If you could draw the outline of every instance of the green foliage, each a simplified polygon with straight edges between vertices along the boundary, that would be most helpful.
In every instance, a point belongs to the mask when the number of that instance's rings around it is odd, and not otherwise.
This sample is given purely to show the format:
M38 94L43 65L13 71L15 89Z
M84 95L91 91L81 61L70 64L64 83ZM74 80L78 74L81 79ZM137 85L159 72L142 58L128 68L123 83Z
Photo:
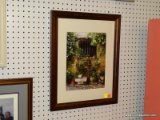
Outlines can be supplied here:
M83 51L81 48L77 47L76 46L75 53L78 58L80 58L84 56Z
M77 49L76 42L79 40L77 36L72 32L68 32L67 35L67 57L70 58L70 57L75 55L76 54L75 51Z
M91 60L90 60L87 58L83 57L82 59L78 60L76 65L77 69L79 72L79 73L84 75L87 74L87 70L88 68L91 64Z
M67 78L67 83L70 83L74 77L74 75L69 68L66 70Z
M87 71L90 76L95 76L97 74L95 74L100 65L100 62L98 61L94 61L96 62L93 62L89 69L87 70L89 71Z
M89 44L92 46L96 46L97 44L104 45L106 42L106 34L104 33L88 33L87 37L92 39L91 43Z
M66 72L67 72L67 77L68 79L72 79L74 76L70 69L68 68Z
M86 76L88 75L93 77L96 78L97 77L96 74L97 70L100 66L100 61L97 60L93 62L91 62L91 59L87 57L83 57L82 59L77 62L76 66L78 70L79 74L82 74Z

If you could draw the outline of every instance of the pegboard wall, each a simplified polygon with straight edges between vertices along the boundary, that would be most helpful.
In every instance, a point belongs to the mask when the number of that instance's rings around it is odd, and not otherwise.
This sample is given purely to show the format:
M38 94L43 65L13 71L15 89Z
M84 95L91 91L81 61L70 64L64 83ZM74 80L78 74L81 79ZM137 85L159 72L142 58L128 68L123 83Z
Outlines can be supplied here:
M6 6L7 14L7 68L0 68L0 79L5 78L15 78L32 77L34 78L33 89L33 120L143 120L143 117L126 117L126 115L133 114L141 114L143 113L145 78L146 51L147 39L147 34L148 20L151 19L160 17L160 0L137 0L133 3L127 2L120 2L105 0L7 0L7 8ZM52 10L73 11L95 13L118 14L122 15L121 39L120 56L119 79L119 97L118 104L84 108L78 109L50 112L50 11Z

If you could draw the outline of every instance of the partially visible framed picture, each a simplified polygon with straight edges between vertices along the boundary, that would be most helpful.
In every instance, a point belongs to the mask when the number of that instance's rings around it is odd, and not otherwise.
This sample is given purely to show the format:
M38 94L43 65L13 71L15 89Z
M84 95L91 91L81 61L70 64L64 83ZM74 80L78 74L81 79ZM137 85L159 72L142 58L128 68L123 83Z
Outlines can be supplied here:
M119 58L120 34L121 19L121 15L101 14L90 13L68 12L56 11L52 11L51 18L52 23L52 27L51 38L52 36L51 45L51 110L53 111L58 110L78 108L92 106L102 105L113 104L118 102L118 80Z
M6 0L0 0L0 67L5 67L6 65Z
M0 117L7 120L7 119L12 120L32 120L32 78L23 78L21 79L11 79L7 80L1 79L0 82Z

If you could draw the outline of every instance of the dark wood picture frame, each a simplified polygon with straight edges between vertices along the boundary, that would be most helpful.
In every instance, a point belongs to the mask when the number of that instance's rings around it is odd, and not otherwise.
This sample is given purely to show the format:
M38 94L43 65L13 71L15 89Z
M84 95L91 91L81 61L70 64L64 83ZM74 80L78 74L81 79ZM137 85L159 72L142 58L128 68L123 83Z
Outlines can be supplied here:
M51 111L79 108L93 106L101 105L114 104L118 102L118 87L119 61L119 57L120 37L120 33L121 19L121 15L101 14L89 13L71 12L55 11L51 11L51 23L52 21L51 30L51 73L51 80L50 99L50 107ZM113 85L112 94L113 94L112 98L106 99L99 99L83 101L70 102L62 103L58 103L57 99L58 91L58 75L57 77L58 71L58 61L60 62L60 60L58 60L58 23L59 18L71 19L90 20L108 21L112 21L115 23L114 30L114 40L113 65Z
M0 95L14 94L18 94L18 116L17 116L19 120L21 119L26 120L32 120L32 101L33 97L32 99L33 92L32 94L33 90L33 79L31 78L15 78L13 79L0 79L0 88L2 88L4 89L0 91ZM26 90L27 87L27 92ZM24 112L25 110L25 114ZM27 94L24 94L25 93ZM25 98L27 99L24 99Z

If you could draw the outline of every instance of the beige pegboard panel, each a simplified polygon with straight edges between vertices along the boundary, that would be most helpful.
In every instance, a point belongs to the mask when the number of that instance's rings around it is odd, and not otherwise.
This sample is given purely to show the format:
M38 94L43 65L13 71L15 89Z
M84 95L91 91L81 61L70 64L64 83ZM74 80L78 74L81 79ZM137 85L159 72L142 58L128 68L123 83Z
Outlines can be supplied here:
M120 72L119 79L120 77L119 88L119 104L113 106L113 120L143 120L143 117L138 116L139 114L143 114L144 104L145 77L146 61L146 51L147 41L148 21L151 19L160 17L160 15L158 14L160 6L160 2L157 0L136 0L138 1L132 3L124 2L116 2L115 5L115 9L116 13L120 13L122 16L121 42L120 59ZM124 117L127 115L134 115L136 116L128 117Z
M160 4L159 0L138 0L133 3L111 1L109 0L7 0L7 68L0 68L0 78L12 78L29 77L33 77L33 120L142 120L142 117L127 117L124 115L139 113L143 113L144 92L145 78L145 68L147 33L147 24L148 20L152 18L156 18L160 16ZM81 12L115 14L122 14L121 43L120 55L119 84L119 97L118 104L114 105L108 105L69 110L60 111L52 112L50 110L50 11L53 10L72 11Z

